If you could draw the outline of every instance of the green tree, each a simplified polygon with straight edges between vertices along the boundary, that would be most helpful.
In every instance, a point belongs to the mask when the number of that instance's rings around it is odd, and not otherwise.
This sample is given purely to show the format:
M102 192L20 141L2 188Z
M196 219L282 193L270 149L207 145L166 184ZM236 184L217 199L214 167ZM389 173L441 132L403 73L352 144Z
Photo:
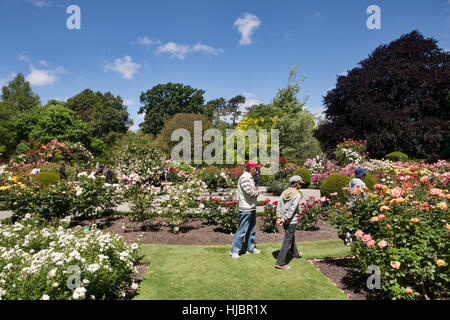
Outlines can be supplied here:
M19 73L14 79L10 81L8 85L2 88L2 93L1 98L3 102L8 102L14 104L18 107L19 111L24 112L32 108L40 105L40 99L38 95L33 93L30 86L29 82L25 81L25 78L23 74Z
M245 96L240 95L238 95L234 97L230 99L229 99L224 111L224 115L230 117L232 121L232 127L235 128L237 124L237 119L244 113L241 109L242 104L244 104L246 100Z
M100 139L93 138L86 124L82 122L72 110L62 105L53 104L45 107L36 107L25 113L19 116L15 124L16 140L28 144L31 142L41 144L47 143L54 139L61 141L72 142L79 142L98 155L104 147Z
M291 70L289 75L287 88L279 89L271 104L264 104L254 105L249 108L245 119L246 125L243 127L249 127L249 123L252 127L270 128L279 130L280 153L292 159L304 159L315 156L321 153L320 145L313 135L315 131L315 117L304 108L307 98L301 101L297 98L300 88L300 83L304 81L305 77L298 77L298 66L296 65ZM242 127L241 122L238 127ZM257 125L252 125L252 123L257 123Z
M94 92L89 89L85 89L80 93L66 101L65 105L76 113L79 119L86 123L93 136L102 140L107 145L112 145L116 139L127 132L132 122L129 117L129 113L120 96L115 96L109 92L104 93L100 92Z
M139 114L145 114L144 120L140 125L144 133L149 133L155 135L159 133L164 125L164 123L177 113L198 113L203 114L205 110L204 103L204 99L203 95L206 91L199 89L194 89L188 85L184 85L180 83L170 83L164 84L158 84L151 89L141 93L140 101L143 105L140 107Z
M15 121L19 112L18 108L15 104L8 102L0 102L0 158L9 157L13 152L15 148L16 143L16 139L15 135L14 126Z
M315 128L315 121L313 116L307 111L303 110L290 114L285 115L278 119L275 128L279 129L280 135L280 153L291 159L305 159L310 158L322 153L320 147L319 143L313 136Z
M205 115L199 114L180 113L175 115L169 120L165 124L161 131L156 138L154 145L158 147L169 156L174 146L180 142L178 141L172 141L171 138L173 131L180 129L186 129L189 131L191 139L191 159L194 154L194 121L201 121L202 125L202 138L204 132L209 129L214 127L212 123ZM203 149L211 142L202 142Z
M224 114L226 106L227 106L227 101L222 97L220 98L208 101L205 106L205 115L212 120L214 124L218 124L221 120L221 118Z

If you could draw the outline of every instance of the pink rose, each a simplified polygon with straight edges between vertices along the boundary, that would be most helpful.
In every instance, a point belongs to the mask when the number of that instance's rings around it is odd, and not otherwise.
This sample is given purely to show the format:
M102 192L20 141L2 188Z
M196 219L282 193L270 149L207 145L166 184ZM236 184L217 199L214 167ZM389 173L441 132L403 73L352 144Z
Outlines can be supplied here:
M384 247L388 246L388 242L386 241L381 241L378 243L378 247L381 249L386 248Z
M378 217L378 220L381 220L385 218L385 215L383 214L379 214L381 215L378 215L377 219Z
M354 235L358 238L362 237L364 234L365 233L361 230L358 230Z
M360 238L365 242L370 241L371 240L371 236L367 234L365 235L364 235Z
M369 248L371 248L375 243L375 241L373 240L369 240L371 241L366 242L366 246Z

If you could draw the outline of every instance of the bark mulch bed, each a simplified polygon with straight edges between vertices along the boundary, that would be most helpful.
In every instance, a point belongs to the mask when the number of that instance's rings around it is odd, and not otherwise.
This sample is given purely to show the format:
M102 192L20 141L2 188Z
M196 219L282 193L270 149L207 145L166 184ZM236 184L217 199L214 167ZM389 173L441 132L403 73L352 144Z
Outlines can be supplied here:
M384 298L378 290L371 290L367 288L366 283L367 279L370 275L369 274L365 277L361 276L358 272L356 268L352 266L352 257L347 257L343 258L330 258L309 260L319 270L335 285L352 300L379 300Z
M135 242L141 234L142 236L142 244L149 244L191 245L231 245L234 235L228 233L224 233L219 226L214 226L203 224L204 220L199 218L190 220L182 225L179 232L175 234L171 230L168 219L159 217L150 222L145 224L132 222L128 216L123 216L117 215L100 218L95 220L97 227L123 236L126 241L131 242ZM297 242L327 240L339 239L337 232L328 221L318 221L316 231L305 231L297 230L295 237ZM284 231L282 230L278 233L267 233L263 231L263 224L260 218L257 219L256 243L282 243L284 236ZM79 225L91 225L93 220L84 220L76 222Z

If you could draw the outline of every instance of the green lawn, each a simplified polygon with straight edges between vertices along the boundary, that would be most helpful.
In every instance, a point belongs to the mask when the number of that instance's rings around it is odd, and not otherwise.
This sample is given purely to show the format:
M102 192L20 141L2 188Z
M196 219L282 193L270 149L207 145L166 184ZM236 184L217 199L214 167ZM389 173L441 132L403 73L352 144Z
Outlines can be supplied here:
M230 245L218 246L143 245L142 249L145 256L144 261L150 264L144 279L140 285L139 294L135 299L146 300L191 300L203 299L208 300L253 300L276 299L291 300L314 299L328 299L339 300L348 298L312 265L307 259L326 257L348 256L350 252L348 248L344 246L341 240L303 242L298 244L300 250L304 254L302 259L295 259L290 262L291 270L279 270L274 268L276 259L272 255L281 248L281 244L261 244L256 246L262 250L262 254L249 254L241 256L239 260L234 260L229 256Z

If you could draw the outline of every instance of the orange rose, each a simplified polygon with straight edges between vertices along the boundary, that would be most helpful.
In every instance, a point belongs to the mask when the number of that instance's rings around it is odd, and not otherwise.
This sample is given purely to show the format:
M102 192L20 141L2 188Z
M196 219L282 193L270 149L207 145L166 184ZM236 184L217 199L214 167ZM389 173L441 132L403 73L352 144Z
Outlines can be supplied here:
M439 267L441 267L441 266L445 265L445 261L441 259L438 259L436 262Z
M445 202L441 202L437 204L437 206L439 209L446 210L448 207L446 203Z
M414 291L410 288L406 288L405 291L405 293L409 294L413 292Z
M390 210L390 208L386 206L382 206L380 209L381 212L385 211Z
M339 202L338 201L335 205L336 208L341 206L341 203Z
M393 269L399 269L401 265L401 263L397 261L392 261L391 260L390 265Z
M370 219L371 223L379 222L377 221L379 220L378 217L373 217Z
M419 219L417 218L411 218L410 222L411 221L413 223L418 223L419 221Z
M450 230L450 224L447 223L445 226L446 229Z

